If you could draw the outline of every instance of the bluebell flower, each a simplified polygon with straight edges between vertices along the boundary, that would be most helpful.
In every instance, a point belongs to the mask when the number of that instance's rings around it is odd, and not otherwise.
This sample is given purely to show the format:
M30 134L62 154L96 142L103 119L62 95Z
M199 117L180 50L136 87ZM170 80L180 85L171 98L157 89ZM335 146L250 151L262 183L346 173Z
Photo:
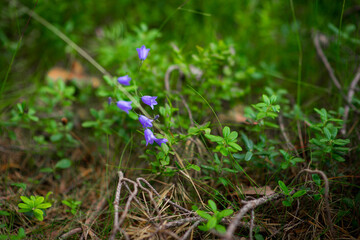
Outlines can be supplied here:
M144 103L148 105L153 109L154 109L154 105L157 105L156 98L157 100L157 96L144 96L141 98Z
M122 76L117 79L118 83L122 84L123 85L129 86L130 84L130 82L131 78L127 75L123 76Z
M136 49L138 52L139 59L143 61L144 60L146 59L148 54L150 50L151 49L146 49L146 47L144 45L140 48L136 48Z
M151 130L147 128L147 130L146 128L144 132L146 143L146 147L149 144L153 144L154 142L155 141L160 147L162 143L164 143L168 142L168 140L164 138L160 139L158 139L156 138Z
M162 143L164 143L168 142L168 140L164 138L160 139L154 139L155 143L156 142L160 147Z
M146 142L146 147L149 143L152 144L153 144L155 140L157 140L153 133L150 129L146 128L148 129L145 129L144 134Z
M142 115L140 115L139 118L139 120L143 127L144 128L152 127L153 126L152 124L153 120L146 117Z
M129 110L133 109L132 108L131 103L132 105L132 101L119 101L116 103L119 108L124 111L128 114L129 114Z
M108 99L108 105L111 105L112 101L112 98L110 96Z

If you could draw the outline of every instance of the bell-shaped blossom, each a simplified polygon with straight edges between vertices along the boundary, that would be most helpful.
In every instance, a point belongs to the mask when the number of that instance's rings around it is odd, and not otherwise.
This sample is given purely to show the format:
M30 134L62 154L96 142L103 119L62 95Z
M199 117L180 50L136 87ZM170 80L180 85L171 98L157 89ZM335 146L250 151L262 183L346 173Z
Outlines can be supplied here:
M146 142L146 147L149 144L153 144L156 139L157 141L157 138L156 138L151 130L147 128L146 130L145 128L144 134Z
M132 101L119 101L116 103L119 108L124 111L128 114L129 114L129 110L133 109L132 108L131 103L132 105Z
M152 127L153 126L152 121L153 123L153 120L146 117L142 115L140 115L139 118L139 120L143 127L144 128Z
M110 97L108 97L108 105L111 105L112 101L112 98Z
M144 132L146 143L146 147L149 144L153 144L155 141L160 147L162 143L164 143L168 142L168 140L164 138L160 139L158 139L156 138L151 130L147 128L147 130L146 128Z
M129 86L130 84L131 78L127 75L119 77L118 77L117 81L119 81L117 82L123 85Z
M139 59L143 61L144 60L146 59L148 54L150 50L151 49L145 49L147 48L143 45L141 48L136 48L136 49L138 53Z
M156 142L160 147L162 143L164 143L168 142L168 140L164 138L160 139L154 139L155 143Z
M157 100L157 96L144 96L141 98L144 103L148 105L153 109L154 109L154 105L157 105L156 98Z

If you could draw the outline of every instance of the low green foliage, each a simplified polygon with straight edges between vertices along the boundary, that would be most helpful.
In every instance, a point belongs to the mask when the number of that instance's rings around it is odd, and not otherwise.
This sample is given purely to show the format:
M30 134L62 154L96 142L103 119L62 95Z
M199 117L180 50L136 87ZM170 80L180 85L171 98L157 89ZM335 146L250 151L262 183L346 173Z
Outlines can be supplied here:
M198 226L199 229L203 231L207 231L213 229L220 233L225 233L226 231L226 227L220 224L222 219L226 217L230 216L234 213L232 209L225 209L221 211L218 210L216 205L214 201L209 199L208 203L208 207L209 209L212 213L212 215L206 212L201 210L197 210L196 213L201 217L207 220L207 223L202 225Z
M282 204L287 207L290 207L295 199L300 197L306 194L308 192L305 190L300 190L293 193L293 189L289 189L285 184L285 183L280 180L278 182L280 188L282 192L286 197L286 200L282 201Z
M62 203L67 206L71 208L70 210L66 210L66 211L72 213L70 214L76 215L78 210L80 207L82 202L81 201L71 200L73 199L68 199L66 200L62 200Z
M19 212L24 213L29 213L30 218L31 217L35 217L38 221L43 221L44 217L43 216L45 212L45 209L49 208L53 205L50 203L45 201L45 198L41 196L30 196L30 198L23 196L22 196L20 197L23 202L18 204L19 210Z

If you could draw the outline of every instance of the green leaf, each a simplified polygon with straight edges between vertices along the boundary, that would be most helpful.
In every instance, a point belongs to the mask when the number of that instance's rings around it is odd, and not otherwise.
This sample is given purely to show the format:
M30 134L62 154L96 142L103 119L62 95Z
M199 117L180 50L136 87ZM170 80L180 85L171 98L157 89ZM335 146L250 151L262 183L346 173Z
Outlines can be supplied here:
M225 186L227 186L229 183L230 182L226 179L222 177L220 177L219 176L218 181Z
M279 179L278 183L283 192L287 195L289 194L289 191L285 184L285 183L280 180Z
M331 138L331 134L328 128L324 127L324 129L323 130L326 137L326 138L330 140Z
M55 166L55 168L65 169L70 167L72 163L71 160L67 159L63 159L59 161L58 161Z
M321 185L321 180L318 174L312 174L312 178L316 185L320 187Z
M248 151L245 156L245 161L247 161L251 160L251 159L253 155L254 154L250 151Z
M18 232L18 236L17 234L18 239L21 239L27 236L26 235L24 228L20 228Z
M348 139L335 139L334 142L334 144L342 146L346 145L350 143L350 140Z
M207 226L205 225L202 225L198 226L198 229L202 231L208 231L209 230Z
M264 103L267 103L265 104L269 105L271 104L270 100L267 95L263 94L262 96Z
M18 206L19 208L26 209L32 209L32 205L31 205L24 203L19 203Z
M45 173L49 173L53 172L53 169L51 168L42 168L41 167L40 172Z
M222 234L226 233L226 228L222 225L219 224L215 226L216 231L217 231Z
M10 213L9 212L0 210L0 216L10 216Z
M214 228L217 224L217 220L215 216L214 216L210 219L209 220L206 225L209 229L210 229Z
M223 137L226 138L229 136L230 132L230 128L226 126L223 128Z
M212 216L207 213L206 212L201 210L197 210L196 213L201 217L208 220L212 218Z
M25 203L31 206L32 206L33 202L34 201L32 201L28 198L24 196L20 196L21 200Z
M255 239L256 240L264 240L264 237L260 234L258 233L254 235Z
M208 204L212 211L215 212L217 211L217 207L214 201L212 200L208 200Z
M228 141L235 141L237 139L238 135L238 133L234 131L232 132L231 132L227 138Z
M37 196L35 202L34 203L34 207L36 207L43 202L44 202L44 197L40 196Z
M11 186L15 186L21 188L25 191L27 186L25 183L12 183Z
M224 156L226 156L224 157L228 156L228 150L226 148L222 147L220 149L220 153Z
M98 125L98 122L96 121L87 121L83 123L82 122L82 127L87 128L94 127Z
M37 208L42 209L50 208L52 206L51 203L43 203L39 205L38 204Z
M304 195L305 195L307 191L305 190L300 190L298 191L291 196L294 198L300 197Z
M283 203L282 204L287 207L290 207L291 206L291 202L290 202L286 200L285 200L281 202Z
M223 140L223 138L219 136L215 136L210 134L205 134L205 137L209 139L210 141L215 142L220 142L220 144Z
M188 167L196 171L200 171L200 167L194 164L189 164Z
M25 209L27 208L25 208L21 208L23 209L19 209L20 214L21 213L30 212L33 210L30 208Z
M227 172L234 173L238 173L238 170L236 170L228 168L222 168L222 170Z
M226 210L222 210L218 215L219 218L221 219L225 217L229 216L233 214L233 210L231 209L224 209Z
M35 209L33 210L35 218L39 220L39 221L43 221L43 211L39 209Z
M305 160L301 158L296 158L298 157L292 159L290 160L296 163L299 162L304 162Z
M228 145L235 149L239 151L242 151L242 149L237 143L231 142L229 143L228 144Z
M56 142L62 139L63 138L63 134L62 133L58 133L53 135L50 137L51 142Z

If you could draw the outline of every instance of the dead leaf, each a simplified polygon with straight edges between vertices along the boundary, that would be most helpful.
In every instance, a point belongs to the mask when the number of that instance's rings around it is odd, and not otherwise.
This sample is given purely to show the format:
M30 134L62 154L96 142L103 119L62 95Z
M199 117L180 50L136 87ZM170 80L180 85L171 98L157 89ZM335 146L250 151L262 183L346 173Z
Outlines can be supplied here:
M270 195L276 193L268 186L264 186L266 187L259 187L261 188L253 187L246 187L243 189L238 189L245 195L249 195L264 196Z
M61 80L66 82L71 80L75 80L79 83L83 83L90 84L95 88L99 87L100 83L100 79L96 77L87 75L85 72L84 68L81 64L81 63L75 60L71 65L71 69L70 70L60 67L54 67L49 70L46 76L54 81L56 81Z

